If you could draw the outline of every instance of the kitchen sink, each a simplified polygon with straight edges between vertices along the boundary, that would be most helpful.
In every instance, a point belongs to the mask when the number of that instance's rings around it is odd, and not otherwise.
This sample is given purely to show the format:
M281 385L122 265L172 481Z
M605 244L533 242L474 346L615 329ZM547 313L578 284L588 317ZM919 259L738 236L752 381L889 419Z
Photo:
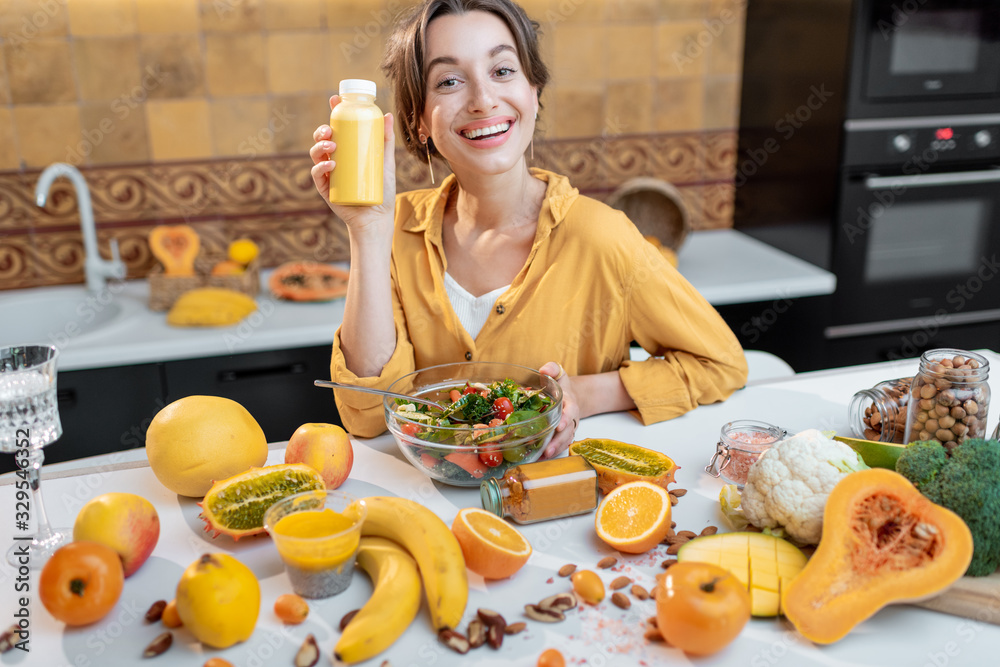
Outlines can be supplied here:
M62 347L77 337L97 333L119 321L137 307L134 303L115 294L112 288L96 294L89 292L82 286L24 289L7 295L0 291L0 345L32 343L46 343Z

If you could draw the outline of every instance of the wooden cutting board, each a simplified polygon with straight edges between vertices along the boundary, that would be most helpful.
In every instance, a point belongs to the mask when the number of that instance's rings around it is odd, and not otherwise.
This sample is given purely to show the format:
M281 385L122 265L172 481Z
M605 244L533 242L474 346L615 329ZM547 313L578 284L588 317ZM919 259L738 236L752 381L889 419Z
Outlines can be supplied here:
M963 577L943 593L933 598L911 604L925 608L986 623L1000 625L1000 570L986 577Z

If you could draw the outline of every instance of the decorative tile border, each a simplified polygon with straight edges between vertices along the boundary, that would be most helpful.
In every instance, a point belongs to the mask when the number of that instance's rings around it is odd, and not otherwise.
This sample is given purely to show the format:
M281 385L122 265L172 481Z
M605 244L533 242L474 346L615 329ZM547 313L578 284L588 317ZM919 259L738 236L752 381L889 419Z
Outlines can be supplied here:
M98 225L99 246L107 257L109 239L116 238L130 277L144 277L155 264L145 239L153 225L186 223L196 227L208 252L221 252L229 240L248 235L262 247L261 265L270 267L291 259L349 260L345 228L318 197L312 185L308 156L284 156L90 168L85 170ZM583 193L603 200L632 177L654 177L670 182L682 192L694 229L731 227L734 192L733 170L736 148L736 132L729 131L619 136L537 142L533 164L567 175ZM29 172L0 172L0 289L83 282L83 250L75 194L69 182L61 178L52 187L44 210L34 204L34 187L39 171ZM398 191L430 186L426 163L402 151L397 154ZM435 162L436 176L442 177L447 168Z

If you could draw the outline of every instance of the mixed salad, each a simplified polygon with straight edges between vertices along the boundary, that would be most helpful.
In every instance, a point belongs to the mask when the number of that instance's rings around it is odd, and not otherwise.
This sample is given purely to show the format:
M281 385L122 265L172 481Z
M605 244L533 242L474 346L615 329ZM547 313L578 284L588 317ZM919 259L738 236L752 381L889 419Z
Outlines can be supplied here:
M470 382L444 391L448 399L437 401L445 408L441 410L429 406L396 399L396 414L410 422L403 422L401 429L404 434L428 442L460 447L460 450L426 448L415 442L412 448L424 467L446 478L482 478L488 472L492 477L503 471L491 469L516 465L543 446L543 437L531 438L545 430L549 421L542 415L553 406L552 398L540 389L522 386L509 378L487 384ZM522 444L511 447L512 442L524 440Z

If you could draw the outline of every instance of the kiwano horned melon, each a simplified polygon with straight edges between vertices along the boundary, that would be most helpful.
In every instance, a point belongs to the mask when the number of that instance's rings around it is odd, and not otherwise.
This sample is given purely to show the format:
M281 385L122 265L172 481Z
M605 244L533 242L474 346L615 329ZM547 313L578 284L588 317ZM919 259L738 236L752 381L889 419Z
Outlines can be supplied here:
M249 412L240 404L227 398L195 395L179 399L162 408L151 422L146 435L146 450L151 468L158 479L165 487L182 496L203 497L214 481L224 479L255 466L262 466L266 461L268 452L266 438L260 426Z
M294 463L253 468L213 484L199 505L203 509L200 516L206 523L205 530L213 533L213 538L223 533L236 539L265 532L264 515L273 504L287 497L306 491L324 491L326 486L321 474L306 464Z

